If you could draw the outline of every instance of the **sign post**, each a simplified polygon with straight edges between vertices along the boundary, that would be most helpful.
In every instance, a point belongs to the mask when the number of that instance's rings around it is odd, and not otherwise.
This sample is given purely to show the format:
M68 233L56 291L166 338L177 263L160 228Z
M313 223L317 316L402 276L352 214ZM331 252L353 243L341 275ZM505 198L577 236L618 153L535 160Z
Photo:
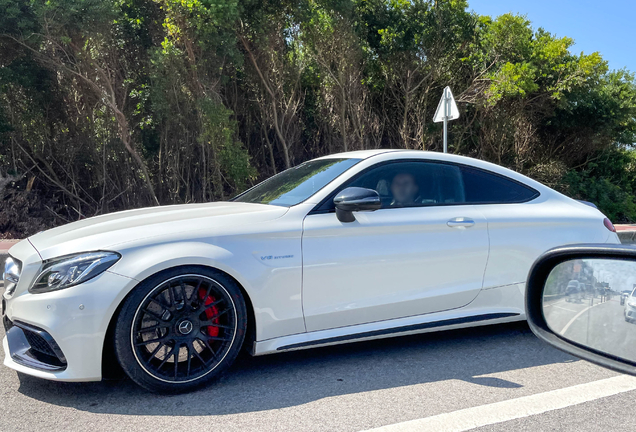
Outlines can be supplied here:
M443 149L444 153L447 153L447 122L459 118L459 112L449 85L444 90L433 119L434 122L443 122Z

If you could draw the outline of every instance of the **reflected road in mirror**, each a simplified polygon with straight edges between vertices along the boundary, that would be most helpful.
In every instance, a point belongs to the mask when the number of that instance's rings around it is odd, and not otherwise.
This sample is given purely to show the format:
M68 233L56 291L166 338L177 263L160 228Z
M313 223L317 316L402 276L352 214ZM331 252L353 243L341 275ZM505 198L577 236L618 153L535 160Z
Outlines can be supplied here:
M556 266L547 278L543 294L543 312L547 323L551 330L570 341L631 361L636 361L636 261L617 259L577 259L563 262Z

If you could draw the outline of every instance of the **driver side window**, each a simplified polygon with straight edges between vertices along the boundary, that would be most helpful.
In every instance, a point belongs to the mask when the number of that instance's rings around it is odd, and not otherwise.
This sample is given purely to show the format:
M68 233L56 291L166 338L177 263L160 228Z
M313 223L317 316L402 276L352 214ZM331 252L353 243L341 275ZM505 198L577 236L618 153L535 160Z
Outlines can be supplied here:
M459 167L453 165L428 162L406 161L387 163L371 169L350 183L346 187L361 187L376 190L382 199L382 208L393 208L431 206L466 202L461 173Z

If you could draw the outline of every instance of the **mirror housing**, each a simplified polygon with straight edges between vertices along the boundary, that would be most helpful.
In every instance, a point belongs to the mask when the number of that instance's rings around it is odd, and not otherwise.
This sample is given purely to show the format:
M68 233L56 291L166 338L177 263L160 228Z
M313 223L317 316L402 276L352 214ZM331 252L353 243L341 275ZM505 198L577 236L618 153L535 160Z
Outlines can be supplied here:
M373 211L382 208L381 200L377 191L370 189L355 187L350 187L341 191L333 200L336 210L336 215L339 220L346 223L355 221L353 211Z
M531 268L526 285L526 313L528 322L531 329L536 336L553 346L567 353L615 371L636 376L636 359L631 360L616 356L605 350L596 349L591 346L576 342L559 334L550 327L546 318L546 306L544 302L544 291L548 282L548 278L556 267L563 263L575 260L614 260L632 262L636 265L636 249L615 245L598 244L600 245L584 245L560 247L550 250L536 260ZM578 314L568 323L569 327L580 314ZM636 342L636 330L634 336ZM564 329L561 333L565 333Z

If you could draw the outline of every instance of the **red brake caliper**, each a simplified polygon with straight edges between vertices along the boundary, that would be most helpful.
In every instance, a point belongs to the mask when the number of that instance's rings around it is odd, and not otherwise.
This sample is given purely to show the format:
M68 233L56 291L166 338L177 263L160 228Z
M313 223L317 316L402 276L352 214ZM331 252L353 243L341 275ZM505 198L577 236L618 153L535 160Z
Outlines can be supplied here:
M199 288L198 295L200 300L204 301L204 305L207 306L215 302L215 298L211 296L207 296L205 299L206 294L206 290L203 288ZM219 313L217 306L208 307L204 311L207 319L210 320ZM213 337L217 337L219 334L219 327L213 326L207 326L207 332L208 336ZM212 323L218 324L220 322L218 317L214 319L213 318Z

